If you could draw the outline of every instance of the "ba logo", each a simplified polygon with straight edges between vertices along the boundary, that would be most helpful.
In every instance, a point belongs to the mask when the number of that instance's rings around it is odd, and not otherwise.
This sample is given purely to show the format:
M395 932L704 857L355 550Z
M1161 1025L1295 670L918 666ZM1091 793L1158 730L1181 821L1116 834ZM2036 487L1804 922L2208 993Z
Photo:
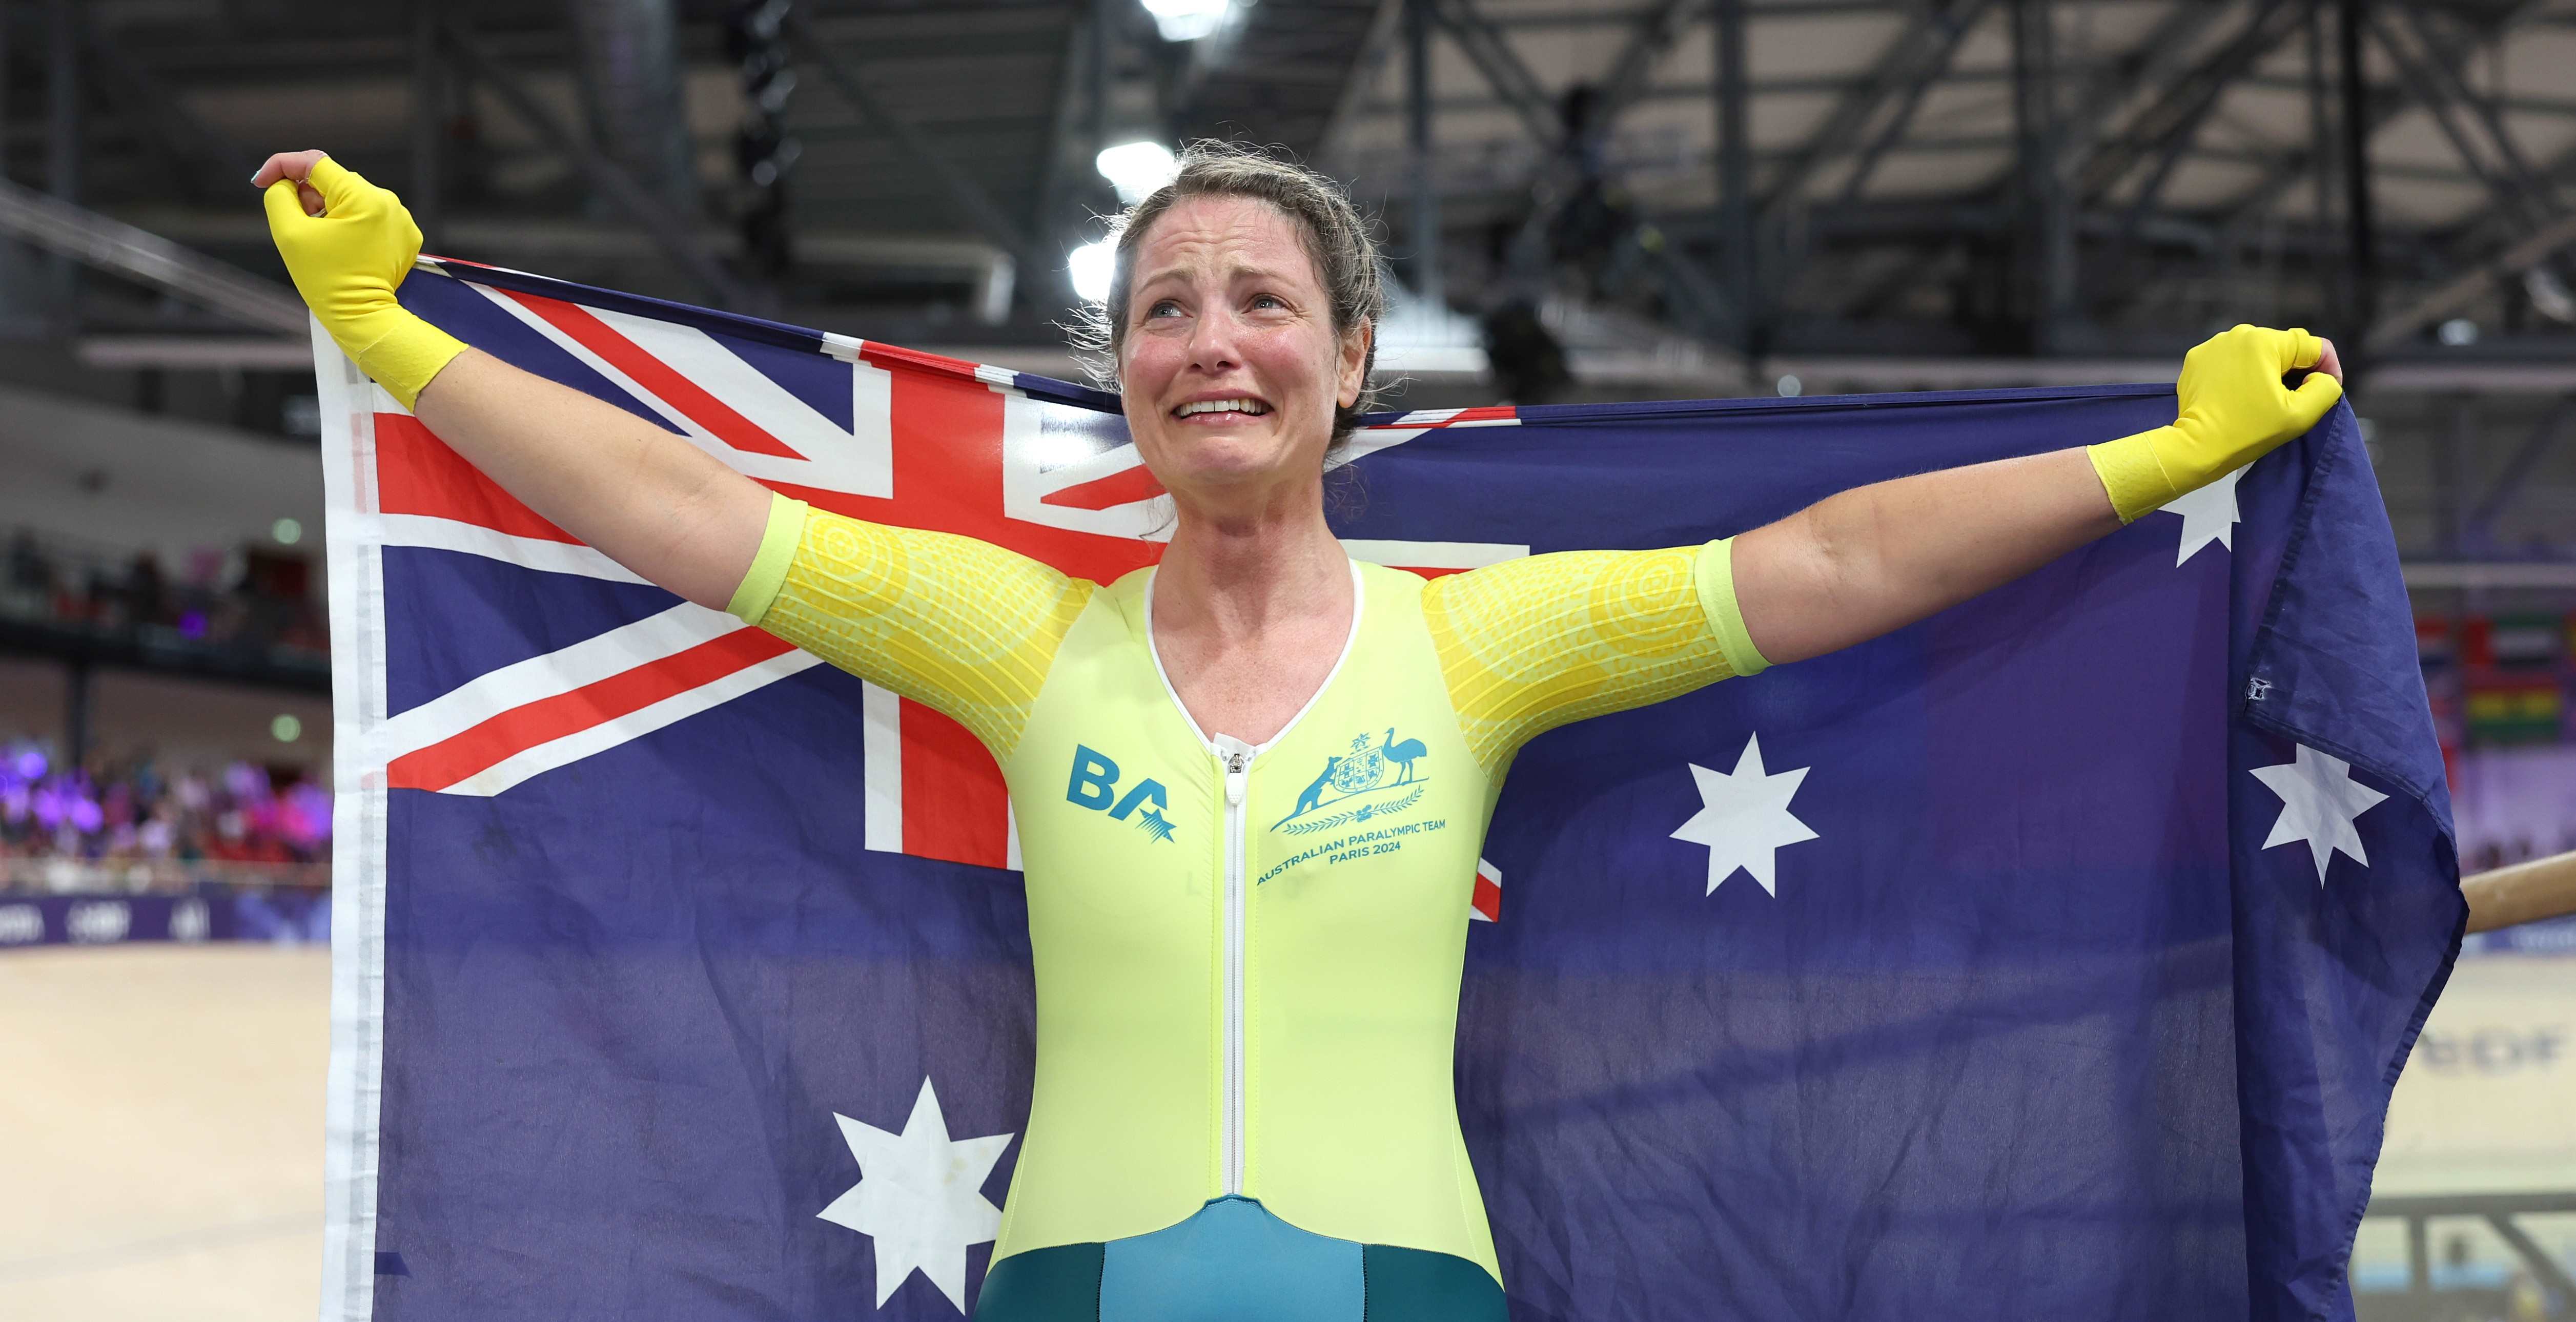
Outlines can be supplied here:
M1082 808L1107 811L1112 820L1133 820L1138 827L1156 839L1171 843L1175 827L1168 817L1167 789L1156 779L1145 778L1121 796L1115 792L1121 773L1116 763L1106 755L1079 744L1074 752L1066 800Z

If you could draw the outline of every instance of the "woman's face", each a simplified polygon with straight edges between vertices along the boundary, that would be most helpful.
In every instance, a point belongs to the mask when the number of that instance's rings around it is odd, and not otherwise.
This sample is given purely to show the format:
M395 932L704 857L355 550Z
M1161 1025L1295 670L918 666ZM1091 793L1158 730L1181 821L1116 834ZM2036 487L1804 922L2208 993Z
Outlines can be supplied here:
M1326 292L1305 248L1298 222L1263 201L1237 197L1193 197L1158 216L1135 251L1119 366L1124 410L1141 456L1167 490L1184 499L1318 482L1337 404L1347 407L1358 399L1370 327L1335 336Z

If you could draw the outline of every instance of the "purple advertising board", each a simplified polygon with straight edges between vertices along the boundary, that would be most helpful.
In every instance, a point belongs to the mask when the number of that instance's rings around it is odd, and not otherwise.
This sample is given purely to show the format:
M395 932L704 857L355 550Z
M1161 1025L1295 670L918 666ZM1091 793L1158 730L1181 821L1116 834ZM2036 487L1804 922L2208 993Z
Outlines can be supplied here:
M184 894L73 893L0 895L0 950L60 945L104 945L143 942L196 943L233 940L294 944L328 943L330 900L324 891L249 889L209 886Z

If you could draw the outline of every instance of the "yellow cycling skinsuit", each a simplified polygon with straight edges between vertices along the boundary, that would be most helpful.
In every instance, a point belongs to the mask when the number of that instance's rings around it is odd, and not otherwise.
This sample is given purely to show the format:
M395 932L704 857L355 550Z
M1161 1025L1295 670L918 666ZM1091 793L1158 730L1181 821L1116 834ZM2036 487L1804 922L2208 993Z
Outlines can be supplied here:
M740 617L961 722L993 752L1008 782L1024 863L1038 1015L1032 1110L977 1316L1052 1317L1076 1314L1026 1301L1081 1297L1080 1316L1176 1315L1112 1303L1179 1289L1169 1248L1247 1259L1324 1264L1265 1296L1342 1292L1337 1261L1380 1318L1411 1288L1428 1316L1502 1316L1497 1261L1454 1107L1453 1040L1474 867L1503 774L1523 741L1560 723L1655 702L1764 665L1736 611L1728 540L1662 551L1548 553L1433 579L1355 561L1356 619L1343 656L1309 705L1264 746L1200 730L1167 685L1151 640L1152 569L1097 586L980 540L855 521L776 497L759 555L729 607ZM1341 1308L1239 1304L1226 1316L1336 1317ZM1165 1246L1154 1236L1186 1222L1196 1240Z

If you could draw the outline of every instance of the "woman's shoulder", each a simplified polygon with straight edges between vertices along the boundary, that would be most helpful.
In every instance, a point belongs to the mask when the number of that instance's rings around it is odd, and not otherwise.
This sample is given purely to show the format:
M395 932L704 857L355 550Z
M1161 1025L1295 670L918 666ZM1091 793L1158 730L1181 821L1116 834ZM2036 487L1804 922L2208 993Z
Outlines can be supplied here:
M1106 614L1118 622L1117 632L1142 645L1147 630L1149 585L1153 567L1147 564L1125 572L1105 582L1078 578L1073 580L1086 591L1083 614L1087 616Z
M1411 567L1383 563L1354 554L1352 560L1358 572L1365 599L1369 602L1403 602L1418 614L1422 596L1429 585L1460 571L1435 567Z
M1149 564L1136 567L1107 581L1096 584L1096 590L1103 600L1142 600L1155 566Z

